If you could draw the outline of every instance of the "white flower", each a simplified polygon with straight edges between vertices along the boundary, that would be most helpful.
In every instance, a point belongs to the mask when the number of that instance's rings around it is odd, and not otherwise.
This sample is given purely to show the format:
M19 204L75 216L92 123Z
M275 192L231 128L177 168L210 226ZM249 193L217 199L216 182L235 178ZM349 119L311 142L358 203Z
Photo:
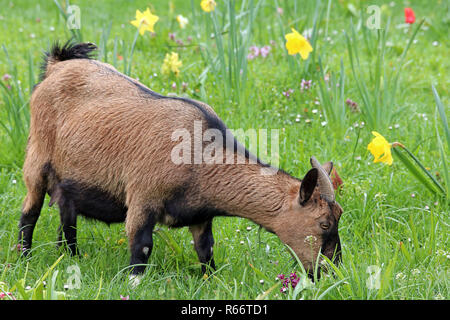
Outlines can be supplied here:
M438 249L436 252L437 255L443 257L445 257L449 258L450 253L441 249Z
M443 295L442 297L442 294L438 293L434 298L436 299L434 300L444 300L445 299Z
M406 275L401 272L397 274L396 274L395 278L398 280L402 280L406 278Z
M188 19L180 14L181 15L177 15L176 19L179 24L181 29L184 29L188 23L189 22Z
M413 269L411 272L412 275L416 275L420 274L420 270L418 269Z
M306 235L304 242L308 243L312 243L317 241L317 238L316 237L312 235L308 235L307 237Z
M311 39L313 31L313 29L311 28L309 29L304 30L303 34L302 34L305 38L310 39Z

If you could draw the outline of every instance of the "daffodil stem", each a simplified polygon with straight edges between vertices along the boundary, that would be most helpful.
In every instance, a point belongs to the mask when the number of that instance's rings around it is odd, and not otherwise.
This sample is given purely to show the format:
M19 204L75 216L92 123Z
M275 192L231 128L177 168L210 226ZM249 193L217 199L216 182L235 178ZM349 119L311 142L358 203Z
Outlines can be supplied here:
M413 175L433 193L438 193L438 190L436 190L435 185L441 193L445 195L445 191L443 187L439 183L422 164L405 146L400 143L396 142L392 144L392 150L396 155L405 165ZM402 148L414 161L429 178L433 181L434 185L430 183L430 182L417 168L412 161L405 156L402 152L397 149L397 147Z

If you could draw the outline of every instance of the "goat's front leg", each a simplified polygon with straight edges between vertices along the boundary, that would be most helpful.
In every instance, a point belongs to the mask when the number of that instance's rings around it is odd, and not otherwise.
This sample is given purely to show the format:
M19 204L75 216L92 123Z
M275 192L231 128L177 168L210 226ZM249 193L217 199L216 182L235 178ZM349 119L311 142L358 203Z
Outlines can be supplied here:
M131 254L130 262L130 266L132 269L130 279L133 279L133 284L136 285L140 283L140 277L145 270L147 263L152 251L153 245L152 233L156 223L154 213L139 207L129 207L127 212L126 225L127 234L129 241L129 246Z
M202 264L201 268L202 274L206 273L208 270L207 268L208 266L215 270L215 263L213 257L213 247L214 241L212 231L212 219L200 224L194 225L189 227L189 229L192 234L194 241L194 246L198 256L199 260Z

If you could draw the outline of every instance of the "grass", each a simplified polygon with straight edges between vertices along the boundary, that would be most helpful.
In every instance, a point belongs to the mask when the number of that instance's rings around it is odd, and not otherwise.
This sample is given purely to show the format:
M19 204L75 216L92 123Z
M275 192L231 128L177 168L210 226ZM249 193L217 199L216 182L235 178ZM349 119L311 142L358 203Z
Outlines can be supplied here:
M70 266L77 265L80 269L81 287L65 291L67 299L118 299L122 296L140 299L449 299L449 209L447 200L437 197L415 179L396 157L392 166L375 163L366 149L374 129L391 141L401 141L446 189L446 162L448 129L439 119L448 112L448 46L449 8L446 2L408 1L418 19L412 26L404 25L403 1L370 2L381 7L383 31L364 28L365 6L357 1L223 1L211 15L201 11L199 1L87 1L73 1L81 10L81 30L75 35L100 46L99 58L163 94L187 95L210 104L230 128L280 129L280 167L301 179L309 168L308 159L312 154L322 161L333 160L345 184L336 197L344 209L339 228L343 251L343 263L314 284L304 281L297 289L282 294L275 276L296 271L301 274L301 268L278 239L247 220L235 218L216 218L213 228L215 240L214 254L218 270L207 279L202 277L188 230L160 228L154 235L154 249L141 285L133 289L127 281L129 255L123 223L109 226L79 218L79 257L64 256L46 277L53 290L60 292L72 277ZM0 81L0 289L20 296L16 283L34 287L64 252L56 248L59 211L45 205L35 230L32 257L21 260L14 250L21 205L26 192L21 173L28 127L28 105L30 92L37 79L42 52L55 40L72 37L60 10L65 8L65 1L59 1L60 8L52 1L0 1L0 26L5 32L0 33L0 75L9 74L12 79ZM314 52L307 61L288 55L284 47L284 36L292 26L300 31L311 29ZM160 18L155 27L156 34L136 37L136 29L129 22L134 19L136 9L143 11L148 7ZM179 77L160 74L165 53L177 51L183 63ZM273 47L266 58L245 59L250 45ZM186 29L180 29L175 19L178 13L190 19ZM345 103L346 98L356 101L362 112L353 112ZM311 89L300 92L301 79L314 80ZM369 284L375 275L380 286L376 290ZM173 33L183 44L170 40L169 33ZM283 95L289 88L295 90L288 98ZM43 298L55 298L48 289ZM423 17L424 23L411 38ZM283 8L283 15L277 14L277 7Z

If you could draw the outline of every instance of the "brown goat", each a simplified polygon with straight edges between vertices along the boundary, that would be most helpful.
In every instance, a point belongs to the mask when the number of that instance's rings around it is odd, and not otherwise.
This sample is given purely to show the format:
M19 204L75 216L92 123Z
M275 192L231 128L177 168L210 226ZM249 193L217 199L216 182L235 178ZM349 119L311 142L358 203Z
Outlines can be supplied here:
M215 216L235 216L247 218L274 233L295 252L306 269L312 272L314 262L320 252L330 258L340 258L340 242L338 234L338 222L343 209L336 203L329 175L332 168L331 161L321 166L313 156L311 160L312 167L301 181L280 170L268 175L261 174L261 168L270 168L260 161L250 162L252 155L246 150L242 153L236 151L239 144L233 136L231 151L236 164L175 164L171 159L171 151L179 144L170 137L176 129L183 128L193 133L195 121L200 121L203 129L217 129L224 134L227 129L211 107L201 102L189 99L163 96L149 89L137 81L120 73L110 65L92 59L93 44L67 44L63 46L56 44L47 55L41 81L33 91L30 104L31 117L29 138L23 172L27 190L19 226L19 239L24 255L31 249L32 233L40 213L46 192L51 196L50 204L57 203L60 209L60 240L64 237L71 252L76 253L76 219L79 214L109 223L125 221L131 254L132 275L143 273L152 249L152 232L156 223L177 227L188 226L193 236L195 248L204 272L208 264L214 269L213 250L212 221ZM228 143L225 151L231 152Z

